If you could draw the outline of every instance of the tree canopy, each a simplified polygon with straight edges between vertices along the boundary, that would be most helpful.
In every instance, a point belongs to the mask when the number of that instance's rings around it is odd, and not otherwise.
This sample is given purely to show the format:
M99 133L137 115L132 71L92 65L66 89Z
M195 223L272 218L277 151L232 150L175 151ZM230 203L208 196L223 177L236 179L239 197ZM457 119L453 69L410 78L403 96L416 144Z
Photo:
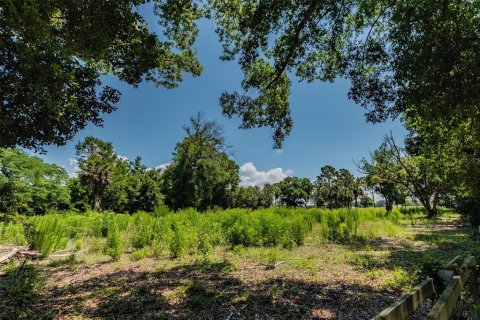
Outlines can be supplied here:
M473 128L479 133L478 115L479 110L480 38L478 17L480 13L480 3L476 1L387 1L381 0L341 1L325 1L317 0L293 1L260 0L256 1L214 2L216 20L220 39L224 47L224 59L229 60L237 59L245 74L243 85L244 92L225 93L220 100L226 116L239 115L243 121L242 127L273 126L275 146L279 147L292 126L288 102L290 78L295 77L302 81L332 81L340 77L349 78L351 85L348 96L366 109L367 121L377 122L402 115L408 118L417 118L431 124L437 121L454 128L461 124L466 119L471 119Z
M290 207L295 207L299 205L307 206L307 204L310 199L313 188L313 186L310 180L306 178L291 177L287 177L279 183L281 201L286 205Z
M70 197L67 182L68 177L66 171L62 168L54 164L48 164L39 158L30 156L22 151L14 149L0 149L0 212L10 214L14 213L33 214L45 214L47 211L69 209Z
M159 170L148 169L141 161L141 157L137 157L132 162L117 155L112 144L94 137L89 136L76 145L78 166L79 168L78 177L69 180L69 186L71 193L71 200L74 207L80 210L90 209L99 211L104 210L111 210L117 212L127 212L132 213L142 210L152 212L160 203L163 198L160 192L161 174Z
M478 18L480 6L478 1L387 1L383 0L339 1L310 0L292 1L261 0L257 1L171 0L124 0L106 3L99 1L67 1L11 0L0 3L0 147L17 146L39 149L46 144L63 144L88 123L102 124L102 113L113 112L121 94L116 89L101 85L101 76L110 74L135 87L145 80L169 88L176 86L182 79L184 73L200 74L201 67L194 53L194 43L198 33L197 20L205 17L213 20L223 49L222 59L238 61L245 75L241 92L224 92L220 99L224 114L229 117L240 116L243 128L268 126L273 128L274 147L280 147L293 126L288 98L292 78L310 82L348 78L351 84L348 96L364 107L368 121L377 122L401 115L407 119L410 127L420 133L424 127L440 122L445 130L457 130L468 125L477 136L480 131L477 115L479 111L480 37ZM137 8L147 4L153 9L161 28L160 34L151 31Z
M114 111L120 98L120 91L108 86L102 86L101 76L111 74L130 85L137 86L143 81L152 81L157 85L169 88L175 87L182 79L185 72L198 76L202 69L194 54L193 45L198 32L195 22L200 16L200 11L193 1L163 0L135 0L103 1L85 0L64 1L8 0L0 2L0 147L19 146L38 150L49 144L62 145L89 123L102 125L102 114ZM138 12L138 6L152 2L155 13L164 32L160 35L150 31L144 18Z
M162 190L165 196L165 203L175 210L192 207L203 211L216 206L226 208L232 205L234 192L239 183L238 166L227 154L224 136L222 127L215 122L205 120L203 114L198 114L190 119L190 124L184 128L187 135L184 140L178 143L173 154L173 161L165 170Z
M367 175L367 182L379 193L383 196L386 202L387 211L391 210L395 202L398 203L402 201L403 195L402 189L407 190L409 194L419 200L429 217L433 217L437 215L437 208L439 201L445 190L444 185L445 176L443 170L445 163L436 159L431 159L419 154L409 154L397 144L392 136L386 136L383 144L376 150L372 153L370 161L363 159L359 167L361 171Z

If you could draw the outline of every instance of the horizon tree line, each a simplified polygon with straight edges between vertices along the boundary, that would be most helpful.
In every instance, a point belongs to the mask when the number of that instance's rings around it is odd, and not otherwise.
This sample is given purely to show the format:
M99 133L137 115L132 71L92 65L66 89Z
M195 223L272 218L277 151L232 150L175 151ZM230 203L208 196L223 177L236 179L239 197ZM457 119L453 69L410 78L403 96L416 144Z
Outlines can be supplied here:
M0 196L0 212L8 213L43 214L50 210L64 210L69 209L102 211L107 210L123 213L133 213L137 211L153 211L159 205L163 204L175 211L187 208L194 208L200 211L237 207L255 209L275 206L298 207L314 206L327 209L375 206L375 194L382 195L387 213L391 211L394 205L404 205L408 196L419 200L429 218L436 215L439 203L443 196L442 179L435 163L424 158L407 153L407 148L400 148L391 136L387 136L383 144L371 154L371 160L362 159L357 168L366 176L356 177L347 169L337 169L329 165L323 166L315 180L290 176L279 182L262 186L240 187L239 166L230 157L224 134L223 128L214 121L209 121L200 113L191 118L188 125L184 127L185 138L176 145L171 163L164 170L147 168L138 156L132 161L119 157L111 143L89 136L75 146L79 170L76 177L68 178L65 170L53 164L47 164L37 157L31 157L18 149L1 149L0 168L0 189L4 191Z

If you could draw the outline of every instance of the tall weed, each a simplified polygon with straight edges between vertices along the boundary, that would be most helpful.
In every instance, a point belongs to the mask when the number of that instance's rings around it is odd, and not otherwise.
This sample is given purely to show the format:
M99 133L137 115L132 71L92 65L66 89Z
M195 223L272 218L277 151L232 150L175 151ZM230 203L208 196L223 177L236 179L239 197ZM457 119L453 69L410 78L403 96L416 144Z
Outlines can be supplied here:
M111 256L113 260L118 260L121 256L123 252L124 248L122 239L119 227L116 222L113 222L109 227L107 230L107 239L105 249L105 253L110 256Z
M58 250L66 248L68 241L66 225L61 215L55 215L48 215L36 220L34 226L32 237L32 247L42 253L45 257Z

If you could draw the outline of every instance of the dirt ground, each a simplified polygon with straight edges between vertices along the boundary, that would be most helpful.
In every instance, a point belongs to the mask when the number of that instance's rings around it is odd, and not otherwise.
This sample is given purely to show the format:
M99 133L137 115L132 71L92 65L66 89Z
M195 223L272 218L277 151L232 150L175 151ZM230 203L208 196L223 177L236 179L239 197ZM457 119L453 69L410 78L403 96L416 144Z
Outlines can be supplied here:
M0 279L5 297L0 304L0 318L51 319L311 319L370 319L419 281L410 274L419 258L433 253L448 258L460 250L465 234L455 221L445 221L436 225L406 226L402 236L377 238L370 241L345 245L326 243L314 236L303 246L292 250L280 249L253 249L229 250L219 247L207 261L196 257L186 257L181 259L159 258L146 258L135 262L126 254L118 261L110 261L108 257L91 254L83 254L73 258L28 262L28 267L22 266L22 260L8 267L6 273ZM23 286L11 280L24 272L32 273L39 285L32 288L23 299L15 295L13 286Z

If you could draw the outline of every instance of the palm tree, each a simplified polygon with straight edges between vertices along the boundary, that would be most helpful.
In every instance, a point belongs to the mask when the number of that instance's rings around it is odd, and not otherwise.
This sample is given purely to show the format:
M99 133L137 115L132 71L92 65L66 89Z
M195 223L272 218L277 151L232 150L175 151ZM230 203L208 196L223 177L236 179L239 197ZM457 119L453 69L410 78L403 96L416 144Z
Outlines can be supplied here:
M109 164L105 161L104 161L99 157L92 156L92 157L83 163L82 170L80 177L83 184L90 186L93 192L92 203L92 210L100 210L101 208L100 197L108 186L112 183L113 177L112 170Z

